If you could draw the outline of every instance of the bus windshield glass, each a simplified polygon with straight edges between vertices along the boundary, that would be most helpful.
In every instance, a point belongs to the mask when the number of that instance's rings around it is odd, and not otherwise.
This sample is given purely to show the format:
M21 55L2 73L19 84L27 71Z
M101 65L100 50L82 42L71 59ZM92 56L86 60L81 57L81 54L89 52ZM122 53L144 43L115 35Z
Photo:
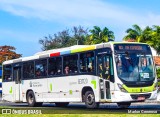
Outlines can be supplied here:
M153 81L155 77L154 75L155 75L153 66L153 62L152 55L150 49L148 45L131 45L127 44L129 45L119 45L121 46L120 48L122 49L117 49L117 52L115 47L115 56L117 72L118 76L122 81L127 82L142 82ZM125 49L126 47L126 51Z

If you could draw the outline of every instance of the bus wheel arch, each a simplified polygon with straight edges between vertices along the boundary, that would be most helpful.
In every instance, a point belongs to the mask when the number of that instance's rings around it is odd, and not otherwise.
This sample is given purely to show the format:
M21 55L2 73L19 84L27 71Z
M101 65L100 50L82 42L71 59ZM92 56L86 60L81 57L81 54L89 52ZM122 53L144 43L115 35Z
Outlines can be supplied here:
M42 106L43 103L41 102L36 102L35 94L34 94L33 90L29 89L30 90L27 90L26 94L26 98L27 102L30 107L41 106Z
M28 89L26 93L26 101L27 99L27 95L29 91L33 91L32 92L34 91L32 89Z
M85 93L88 91L93 91L93 89L91 87L87 86L85 87L83 87L81 95L82 99L82 102L86 101L84 100L85 96Z
M99 106L99 102L95 102L95 96L94 92L92 88L88 86L89 87L83 87L82 92L82 101L85 102L86 107L89 108L98 108Z

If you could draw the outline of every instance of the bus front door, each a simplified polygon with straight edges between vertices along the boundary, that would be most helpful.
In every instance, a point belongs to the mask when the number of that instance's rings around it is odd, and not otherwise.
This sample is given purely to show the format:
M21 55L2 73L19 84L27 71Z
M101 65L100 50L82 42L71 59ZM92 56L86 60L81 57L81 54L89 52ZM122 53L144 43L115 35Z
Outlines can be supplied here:
M20 94L21 88L21 67L20 66L18 67L14 67L13 70L13 76L15 83L15 101L17 102L21 101L21 92Z
M111 70L110 63L110 56L106 54L101 54L97 56L97 74L99 77L100 78L99 81L100 85L99 83L100 87L100 99L111 99L110 88L110 70L111 72L110 68Z

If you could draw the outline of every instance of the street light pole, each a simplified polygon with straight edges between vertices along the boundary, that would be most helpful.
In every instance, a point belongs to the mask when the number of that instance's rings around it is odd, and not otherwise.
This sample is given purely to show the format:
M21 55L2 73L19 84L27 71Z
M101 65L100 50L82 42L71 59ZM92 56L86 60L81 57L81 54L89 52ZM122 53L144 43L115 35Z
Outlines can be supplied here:
M76 40L77 46L79 41L77 38Z

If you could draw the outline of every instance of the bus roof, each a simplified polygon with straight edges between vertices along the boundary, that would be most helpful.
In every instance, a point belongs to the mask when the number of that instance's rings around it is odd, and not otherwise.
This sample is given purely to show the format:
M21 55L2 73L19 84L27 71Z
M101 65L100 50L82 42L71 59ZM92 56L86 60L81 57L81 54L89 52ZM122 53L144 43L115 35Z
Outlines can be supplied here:
M134 42L130 42L124 41L122 42L110 42L113 44L146 44L146 43Z
M92 50L103 48L109 47L110 49L112 45L117 44L127 44L125 43L130 44L145 44L145 43L129 42L106 42L108 43L104 43L93 45L76 45L69 47L62 48L49 50L36 53L35 55L28 57L24 57L16 59L10 60L3 62L3 64L10 64L19 62L24 61L34 60L37 59L41 58L58 56L67 54L71 54L81 52Z

